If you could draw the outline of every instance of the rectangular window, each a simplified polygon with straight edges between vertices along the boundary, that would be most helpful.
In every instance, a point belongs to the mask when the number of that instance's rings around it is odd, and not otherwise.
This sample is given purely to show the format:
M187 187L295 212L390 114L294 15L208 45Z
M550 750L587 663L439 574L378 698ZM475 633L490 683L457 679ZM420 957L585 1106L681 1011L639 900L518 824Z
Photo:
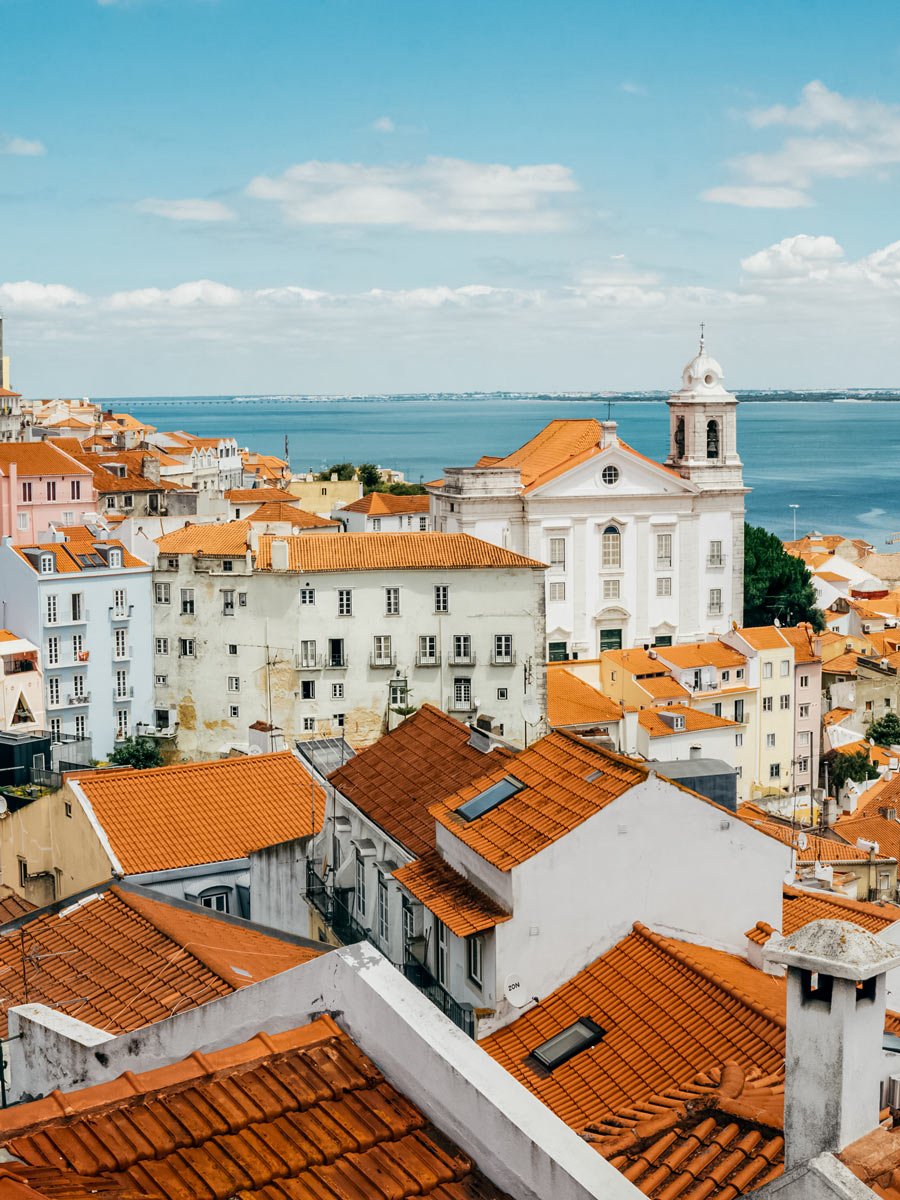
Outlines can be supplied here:
M345 713L337 713L332 715L332 719L335 725L339 729L343 729L345 725Z
M130 722L129 709L116 709L116 739L123 740L129 736Z
M467 938L467 972L469 980L479 988L483 987L484 953L484 938L480 935L475 935Z
M657 569L670 569L672 564L672 536L670 533L656 534L656 563Z
M421 516L419 518L419 531L427 531L427 521L428 521L427 517Z
M781 677L785 677L789 675L790 669L790 661L786 659L780 661L780 673Z
M764 679L768 679L772 678L773 672L773 665L771 660L763 661L762 668L762 676Z
M807 773L809 769L809 758L799 758L797 761L797 772L801 774Z
M155 640L155 651L157 655L164 656L169 654L169 639L166 637L157 637Z
M238 607L247 607L247 592L238 592Z
M71 595L71 615L73 621L79 622L84 619L84 609L83 596L79 593L75 593Z
M402 707L406 706L408 698L407 686L405 682L392 682L390 686L390 705L394 708Z
M228 656L237 656L238 652L238 644L230 643L228 646Z
M780 763L771 763L770 766L770 779L780 778L781 772L780 767Z
M549 564L559 570L565 570L566 564L566 539L563 537L550 537L548 540L549 554Z
M809 685L809 675L800 675L799 680L799 687L806 689Z
M33 493L32 482L22 482L22 498L23 502L31 502Z
M735 735L735 746L739 747L743 746L743 733L739 733Z
M70 483L70 498L73 500L81 500L81 480L72 480Z
M62 728L60 718L51 718L49 723L50 727L51 739L55 742L59 742L61 739Z
M713 707L713 715L717 717L722 717L722 702L716 702Z
M385 615L399 615L400 611L400 587L385 587Z
M181 615L193 615L195 611L194 589L190 588L185 588L180 591L181 607Z
M333 683L331 686L331 693L332 699L344 699L344 683Z
M601 564L604 569L619 569L621 565L621 536L619 530L614 526L609 526L604 531L601 538Z
M60 640L58 636L52 636L47 639L47 665L57 665L59 662L59 654Z
M763 698L762 704L762 708L763 712L773 712L773 697L769 696Z
M744 680L745 672L744 668L737 668L735 672L735 676L736 680Z
M133 496L129 494L125 494L123 497L123 507L128 508L133 507Z
M113 607L115 615L125 615L127 610L127 597L125 589L118 588L113 590Z
M301 606L310 606L315 604L315 588L300 588L300 602Z
M669 597L672 593L672 579L668 576L661 576L656 578L656 595L659 597Z
M436 636L430 635L424 635L419 637L418 642L418 661L419 665L425 665L434 664L438 662L437 645L437 640Z
M457 709L467 709L471 708L471 679L467 678L456 678L454 681L454 704Z
M708 565L711 567L720 567L724 564L723 551L723 545L721 540L715 540L710 542L709 547L709 558Z
M222 589L223 607L223 615L233 616L235 611L234 595L234 591L230 589Z
M615 650L622 648L622 631L619 627L614 629L600 629L600 651Z
M513 642L512 635L494 635L494 661L499 664L511 664L513 661Z
M470 635L455 635L453 638L453 646L454 660L457 662L469 662L471 659L471 639Z
M736 723L743 723L744 719L744 699L734 700L734 713L733 718Z
M791 699L790 694L781 694L779 702L780 710L782 711L786 711L790 709L790 703Z
M506 701L508 698L508 688L504 687L497 688L497 701Z
M730 671L726 669L721 671L721 683L724 684L730 681Z
M383 876L379 876L378 883L378 936L382 942L387 942L389 934L389 896L387 882Z
M802 731L798 733L798 744L801 746L809 746L811 743L811 731Z
M449 585L436 585L434 588L434 609L436 613L444 613L449 612Z
M364 923L367 905L366 894L366 877L365 860L358 854L356 858L355 875L355 896L356 912L359 919Z
M57 486L55 481L47 481L46 486L46 498L48 502L55 502L57 497Z
M85 740L87 736L87 715L83 714L76 714L74 723L75 731L76 740Z
M51 625L55 625L58 620L58 597L54 594L48 594L46 597L46 624Z
M448 981L449 973L449 964L448 929L436 916L434 920L435 940L435 974L439 983L444 987Z
M127 657L128 648L127 643L127 630L123 628L117 628L114 632L114 659L123 659Z
M315 668L317 659L316 652L316 640L301 640L300 647L300 664L302 669L310 669Z
M231 719L235 719L239 718L240 714L240 709L238 705L229 705L229 715Z
M60 702L60 680L58 676L51 676L47 678L48 701L49 706L58 706Z
M799 715L800 719L808 719L810 714L810 704L800 704L799 707Z
M766 748L774 748L776 743L776 735L773 733L766 733Z
M20 531L27 531L29 519L27 512L21 512L17 514L17 529Z
M343 667L347 665L347 661L345 656L343 639L333 638L328 638L328 664L332 667Z
M552 601L564 601L566 597L566 587L565 582L551 582L549 585L549 599Z
M171 601L171 587L169 583L163 583L157 582L155 585L155 603L158 605L169 605Z
M107 510L112 510L116 508L116 499L114 495L108 495L105 502Z
M381 518L372 518L371 523L371 527L372 531L381 531Z
M620 599L620 589L621 585L619 579L603 579L603 600L616 600Z
M116 698L121 699L126 698L128 694L128 678L126 670L116 670L115 676L116 684L115 690ZM76 680L82 677L75 676Z
M709 590L709 615L720 615L722 611L722 589L715 588Z
M84 652L83 645L85 637L81 634L73 634L72 639L72 652L73 662L78 661L87 661L87 657Z
M304 717L302 722L304 731L309 732L314 732L316 729L316 717Z
M373 637L373 662L378 665L390 665L392 661L391 642L391 637L387 635L377 635Z
M315 680L302 680L300 686L300 698L307 701L315 699Z
M167 675L163 674L155 674L155 685L158 686L163 687L167 686L168 679Z
M352 615L352 589L338 589L337 595L338 601L338 616L347 616Z
M183 639L179 639L179 653L181 657L191 657L195 655L195 646L194 639Z
M233 561L229 559L224 559L222 562L222 568L223 572L233 572Z

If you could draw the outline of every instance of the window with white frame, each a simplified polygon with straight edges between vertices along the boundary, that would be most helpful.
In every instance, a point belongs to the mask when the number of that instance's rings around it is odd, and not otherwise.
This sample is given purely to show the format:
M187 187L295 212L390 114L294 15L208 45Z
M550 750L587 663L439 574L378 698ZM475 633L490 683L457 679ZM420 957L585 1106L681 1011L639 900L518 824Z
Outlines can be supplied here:
M604 569L619 569L621 565L621 538L619 529L611 524L604 529L601 539L601 564Z
M122 588L116 588L113 592L113 604L114 614L120 616L125 614L127 609L127 597L126 590Z
M468 662L471 658L471 636L466 633L461 635L454 635L453 640L453 648L454 660L458 662Z
M781 763L771 763L769 773L770 779L780 778L781 772Z
M385 587L385 615L400 615L400 588L395 586Z
M58 621L58 598L56 594L49 594L46 596L45 617L45 623L49 625L55 625Z
M402 681L392 681L390 687L390 704L392 708L401 707L406 706L408 699L408 694L406 682Z
M497 688L497 701L506 701L508 698L508 688L504 687Z
M315 732L316 728L316 717L303 717L303 730L306 732Z
M58 665L59 661L60 647L60 638L57 636L50 636L47 640L47 665Z
M672 580L670 576L659 576L656 580L656 595L659 597L669 597L672 593Z
M799 687L804 689L809 686L809 676L803 674L799 676Z
M391 638L389 635L375 635L373 639L373 661L379 665L390 665L392 661Z
M187 639L183 638L179 640L179 653L180 657L191 657L195 656L195 644L194 639Z
M798 744L801 746L811 746L811 731L802 731L798 733Z
M421 635L418 640L418 661L420 665L425 665L434 664L438 661L437 640L436 636L432 635Z
M780 673L781 677L785 677L789 675L790 669L790 661L787 659L782 659L780 662Z
M155 603L158 605L169 605L171 601L171 584L158 581L155 585Z
M75 716L74 722L75 736L77 740L82 741L86 739L87 735L87 715L80 713Z
M790 694L781 694L779 698L779 706L781 711L789 711L791 704L791 699Z
M723 549L723 544L721 540L714 540L709 543L708 565L711 567L720 567L724 564Z
M479 988L483 987L484 965L484 939L482 935L472 935L467 938L467 973L469 980Z
M372 531L380 531L382 522L381 523L381 518L371 518L371 527Z
M428 518L424 516L419 516L419 531L426 531L428 524Z
M719 615L722 611L722 590L718 588L709 589L708 610L710 615Z
M798 773L804 774L809 771L809 759L804 757L798 759L796 765Z
M557 536L548 538L548 552L549 562L552 567L558 570L565 570L566 566L566 538Z
M352 615L352 589L338 589L337 596L338 606L337 610L339 616L348 616Z
M162 687L167 686L168 678L166 674L155 674L155 685Z
M50 719L49 723L50 727L51 740L58 743L61 739L62 733L62 727L61 718L55 717Z
M745 668L737 668L735 672L735 676L736 680L743 680L745 676Z
M454 703L456 708L461 709L467 709L471 708L472 691L471 686L471 679L467 678L456 678L454 681Z
M227 677L227 690L231 693L238 693L241 689L240 676L231 675Z
M301 668L310 669L315 667L317 659L316 648L316 640L307 639L300 642L300 662Z
M239 718L240 714L240 709L238 705L229 705L229 715L231 719L235 719Z
M50 676L47 680L48 705L52 706L58 706L60 702L60 678L57 676Z
M672 564L672 533L660 533L656 535L656 565L657 569L670 569Z
M315 589L310 587L300 588L300 602L301 606L310 606L315 604Z
M123 740L129 736L130 724L130 714L128 708L116 709L116 739Z
M512 635L506 634L494 635L494 662L502 664L510 664L513 660L513 640Z
M233 589L222 589L223 607L223 615L229 616L233 616L235 612L235 602L234 598L235 594Z
M126 671L122 669L118 669L115 673L115 694L117 699L125 699L128 695L128 676Z
M307 701L314 700L316 695L315 680L302 680L300 684L300 698Z
M762 708L763 712L773 712L773 697L767 696L763 697Z
M340 682L331 684L331 695L332 699L344 699L344 683Z
M195 611L195 604L194 589L190 588L183 588L180 593L181 605L180 611L182 615L193 615Z
M165 656L169 654L169 639L166 637L157 637L155 640L155 653L161 656Z
M357 916L364 920L367 908L366 887L366 867L364 858L357 853L355 869L355 903Z
M620 591L621 585L619 579L603 579L603 600L616 600L620 599Z
M437 613L445 613L449 612L449 585L435 585L434 590L434 611Z
M53 553L46 553L40 555L39 565L41 574L53 574L55 569L55 559Z
M776 744L776 737L775 733L766 733L766 748L774 748Z
M377 897L377 925L378 937L383 943L387 942L389 935L389 896L387 880L379 873Z
M449 972L449 939L447 926L435 916L434 921L435 941L435 974L439 983L443 986L448 982Z
M549 582L549 599L552 601L564 601L566 597L566 585L564 581Z
M799 704L798 714L800 719L808 719L810 714L810 706L807 702L807 704Z
M85 618L84 596L80 593L73 593L70 598L71 608L71 616L73 621L80 622Z
M743 740L744 736L742 732L735 735L735 746L739 747L743 746Z
M25 531L28 529L29 519L27 512L19 512L17 515L17 529L20 531Z
M122 550L118 548L110 548L108 556L108 567L116 569L121 568L123 564L122 557Z
M771 660L765 660L762 665L762 677L765 679L770 679L773 675L773 664Z
M345 725L345 713L336 713L332 715L332 720L336 727L340 729L343 729Z
M123 628L117 628L114 632L114 658L118 659L122 659L126 658L128 653L127 634L127 630Z

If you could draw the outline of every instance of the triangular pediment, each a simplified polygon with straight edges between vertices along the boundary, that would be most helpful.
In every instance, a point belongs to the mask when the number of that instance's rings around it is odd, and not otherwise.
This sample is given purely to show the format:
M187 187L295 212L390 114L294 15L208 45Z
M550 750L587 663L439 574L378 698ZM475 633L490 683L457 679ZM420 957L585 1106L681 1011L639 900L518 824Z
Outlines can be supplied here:
M26 700L23 693L20 693L11 721L11 725L16 725L30 723L34 723L35 719L33 713Z
M526 492L531 498L595 497L604 499L612 509L618 507L618 497L637 496L688 496L697 494L698 490L694 485L663 466L639 454L624 444L620 443L580 458L565 470L561 470L545 481L539 481ZM616 474L615 481L611 483L604 481L604 470L610 477L612 468Z

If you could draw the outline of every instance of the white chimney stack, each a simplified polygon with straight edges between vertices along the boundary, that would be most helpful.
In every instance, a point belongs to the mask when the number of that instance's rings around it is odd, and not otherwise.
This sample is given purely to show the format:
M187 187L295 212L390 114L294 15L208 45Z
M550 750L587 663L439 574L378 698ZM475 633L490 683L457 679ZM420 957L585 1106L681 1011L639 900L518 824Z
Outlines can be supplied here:
M271 569L274 571L287 571L289 566L289 548L286 540L278 538L273 538L270 546L271 560Z
M900 965L900 950L850 922L829 919L813 921L788 937L772 937L765 949L765 961L787 966L785 1116L785 1171L824 1153L837 1153L877 1127L879 1120L883 1038L886 1007L886 972Z

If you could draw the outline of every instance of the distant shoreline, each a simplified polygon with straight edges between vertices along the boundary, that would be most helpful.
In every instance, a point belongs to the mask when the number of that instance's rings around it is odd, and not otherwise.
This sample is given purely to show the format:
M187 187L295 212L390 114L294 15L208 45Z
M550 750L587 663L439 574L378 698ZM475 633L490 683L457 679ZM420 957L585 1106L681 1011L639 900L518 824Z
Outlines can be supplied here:
M572 403L658 403L668 400L670 393L661 391L628 393L533 392L396 393L344 394L293 394L223 395L103 397L91 397L97 404L179 404L192 403L226 405L264 402L274 404L335 403L432 402L477 402L489 399L543 403L563 402ZM738 401L742 403L890 403L900 401L900 389L846 389L824 392L760 391L735 391Z

